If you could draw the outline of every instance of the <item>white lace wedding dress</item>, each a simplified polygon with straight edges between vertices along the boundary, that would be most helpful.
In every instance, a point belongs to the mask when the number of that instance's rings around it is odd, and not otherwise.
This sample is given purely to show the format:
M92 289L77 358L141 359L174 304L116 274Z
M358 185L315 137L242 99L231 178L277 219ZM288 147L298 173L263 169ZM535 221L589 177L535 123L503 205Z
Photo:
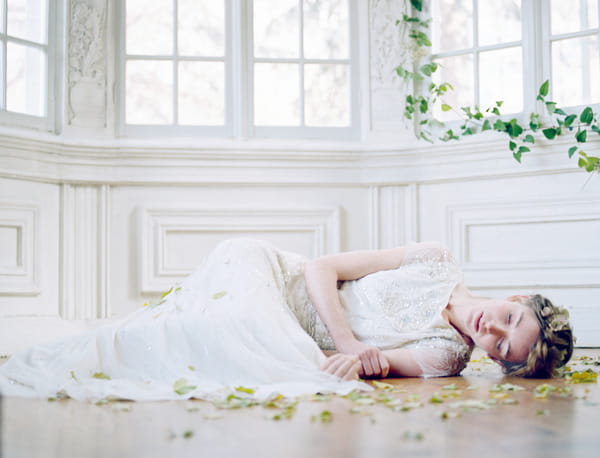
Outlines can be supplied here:
M333 344L307 296L303 276L304 257L276 249L267 243L250 239L235 239L221 243L181 285L175 287L158 303L146 306L116 324L104 326L86 334L45 345L36 346L14 355L0 368L0 389L5 396L47 397L66 395L76 399L119 398L137 400L148 400L220 397L239 386L255 390L255 397L263 399L276 392L289 397L306 393L328 392L343 393L369 387L358 381L342 381L318 369L325 358L320 349L333 349ZM351 327L359 340L383 348L409 348L427 376L452 375L460 372L468 360L471 350L456 331L441 319L441 313L461 275L460 270L445 252L434 246L416 245L402 265L394 270L378 272L355 281L344 282L338 290Z

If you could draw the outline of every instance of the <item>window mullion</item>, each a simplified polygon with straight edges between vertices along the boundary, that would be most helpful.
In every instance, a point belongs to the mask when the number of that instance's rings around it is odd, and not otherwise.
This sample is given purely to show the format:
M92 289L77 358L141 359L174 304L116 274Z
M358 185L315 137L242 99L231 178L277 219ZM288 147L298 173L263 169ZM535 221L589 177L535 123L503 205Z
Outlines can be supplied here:
M0 110L6 110L7 83L7 36L7 18L8 14L7 9L7 0L1 0L3 3L3 16L2 20L3 22L4 38L2 41L2 74L0 77L1 78L2 90L0 94Z
M479 56L480 52L479 48L478 31L478 0L473 0L473 47L474 51L473 56L473 66L474 88L474 102L477 107L480 103L480 83L479 79L480 75L479 66Z
M253 2L245 0L226 0L231 12L228 16L230 23L226 36L229 41L229 55L228 60L230 65L226 77L230 85L229 102L229 119L231 132L234 137L245 139L250 136L253 123L253 108L254 100L252 88L254 79L253 70L253 36L252 32L253 26Z
M172 108L173 112L172 117L172 125L178 125L178 95L179 89L178 80L179 62L178 58L179 54L178 47L178 4L177 0L173 0L173 34L172 63L172 76L173 80L172 85Z
M300 127L306 127L305 112L305 102L304 98L305 93L304 88L304 49L304 19L303 0L299 0L299 63L298 67L299 75L299 97L300 119Z
M536 36L538 43L535 50L539 56L540 64L541 76L536 83L537 88L544 81L548 80L552 83L552 60L551 21L551 13L550 8L544 7L542 0L533 0L536 14L539 18L540 32ZM541 101L536 101L537 112L547 113ZM552 89L553 85L550 84L550 97L552 97ZM532 96L534 97L538 94L536 89Z

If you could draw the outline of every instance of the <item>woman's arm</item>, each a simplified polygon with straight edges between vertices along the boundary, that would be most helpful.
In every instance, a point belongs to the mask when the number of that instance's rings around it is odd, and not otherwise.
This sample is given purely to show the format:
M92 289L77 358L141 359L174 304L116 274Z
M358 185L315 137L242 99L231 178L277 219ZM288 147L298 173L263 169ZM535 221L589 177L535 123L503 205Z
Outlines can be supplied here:
M305 276L308 294L321 319L328 330L339 352L358 356L362 365L363 375L370 377L385 377L389 370L389 363L380 350L358 341L352 332L344 314L340 301L337 289L337 281L354 280L376 271L395 269L402 263L407 251L406 247L400 247L386 250L360 251L351 252L322 257L308 263L305 267Z

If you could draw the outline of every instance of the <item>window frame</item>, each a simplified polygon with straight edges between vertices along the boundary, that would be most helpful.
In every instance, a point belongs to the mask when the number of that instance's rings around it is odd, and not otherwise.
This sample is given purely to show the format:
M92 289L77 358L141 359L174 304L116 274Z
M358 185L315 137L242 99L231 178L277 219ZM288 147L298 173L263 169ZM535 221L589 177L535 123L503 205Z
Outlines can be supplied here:
M523 110L519 112L507 113L503 114L501 118L523 118L530 113L535 112L542 114L543 119L547 120L551 117L547 112L543 103L536 99L539 88L546 79L551 81L549 99L552 100L552 42L572 38L597 35L600 41L600 30L590 29L584 31L561 34L551 35L551 12L546 0L521 0L521 45L523 69L522 79L523 83ZM468 54L473 55L474 73L474 103L478 104L479 89L480 85L479 76L479 53L483 51L506 48L514 45L519 42L510 42L494 45L476 46L477 38L477 21L473 20L473 46L459 50L440 52L430 54L434 61L438 58ZM591 101L581 105L561 106L566 112L574 112L579 111L586 106L598 106L600 103ZM462 118L445 121L448 126L453 126L463 123ZM471 0L473 4L473 11L476 15L479 0ZM600 1L596 0L598 4L599 15L600 17Z
M358 9L356 0L347 0L349 11L349 42L350 54L348 58L350 79L349 86L349 126L342 127L272 126L254 126L254 96L252 12L253 0L225 0L225 122L223 126L185 126L174 124L162 124L142 125L126 123L126 104L125 71L127 58L132 58L126 54L126 1L120 2L116 10L117 39L116 62L116 133L118 137L162 136L166 137L183 136L194 137L247 139L251 138L264 139L322 139L329 140L360 139L360 85L358 27ZM173 56L177 56L176 49L177 26L173 27L174 41ZM172 0L174 5L174 25L177 24L177 0ZM152 56L132 56L131 57L152 60ZM173 95L175 111L177 95L174 89ZM175 112L173 120L177 120Z
M0 45L2 49L1 57L2 61L2 74L0 78L0 124L12 127L32 129L57 133L60 131L59 117L57 112L60 108L58 102L61 98L63 93L60 82L59 66L57 60L62 55L59 51L63 42L59 33L61 20L64 16L63 4L58 0L47 0L46 34L46 45L15 37L9 37L7 33L7 25L8 21L7 6L8 0L1 0L3 16L0 18L3 22L4 33L0 33ZM7 45L10 42L39 49L45 52L46 62L46 71L45 78L46 82L45 113L42 117L6 110L6 105L7 87L6 80L7 76L6 53Z

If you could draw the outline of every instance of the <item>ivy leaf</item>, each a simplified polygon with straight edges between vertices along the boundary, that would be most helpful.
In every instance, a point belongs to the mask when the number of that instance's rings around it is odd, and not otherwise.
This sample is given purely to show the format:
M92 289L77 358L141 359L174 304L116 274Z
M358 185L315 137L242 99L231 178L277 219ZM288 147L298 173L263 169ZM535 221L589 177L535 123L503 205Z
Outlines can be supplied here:
M566 117L564 121L564 126L566 127L570 127L572 123L576 120L577 116L578 115L572 114Z
M492 130L491 129L491 125L490 121L486 119L483 124L482 127L482 131Z
M422 0L410 0L412 7L416 10L420 12L422 11Z
M188 383L187 379L183 378L182 378L180 379L179 379L174 383L173 388L174 392L180 395L184 395L196 389L196 386L190 385Z
M557 134L557 129L555 128L549 128L541 130L543 134L547 139L551 140L555 138Z
M591 107L586 107L582 112L580 116L580 120L581 122L589 125L592 122L593 118L593 113Z
M572 146L574 147L569 148L568 152L569 158L572 158L573 154L574 155L578 148L577 146Z
M403 21L405 22L409 22L416 23L420 22L420 19L417 17L411 17L405 14L403 16ZM397 20L396 25L398 25L400 21L398 21Z
M585 129L581 130L580 128L575 136L577 142L581 143L585 143L587 138L587 132Z
M423 98L422 98L420 102L420 104L419 108L421 113L427 113L428 109L428 104L427 99Z
M519 153L529 152L531 151L530 148L529 148L525 146L520 146L518 152Z
M521 159L522 153L518 152L513 152L513 156L516 161L520 163L521 163Z
M425 76L430 76L437 70L438 66L438 64L434 62L423 65L420 69L423 74L427 75Z
M557 102L545 102L546 107L549 113L551 114L555 113L557 104L555 103Z
M442 104L441 107L442 111L445 112L452 110L452 107L446 104Z
M548 95L549 89L549 80L547 80L540 86L539 90L538 97L544 97Z
M591 127L592 131L593 131L600 135L600 128L598 126L594 125Z
M559 108L554 110L554 113L564 116L568 115L567 114L565 111Z
M509 147L511 151L514 151L516 149L517 145L514 141L509 141Z
M535 143L535 139L531 134L527 134L523 140L523 142L534 144Z
M520 125L517 120L513 118L510 122L506 124L506 130L509 135L511 138L515 138L522 134L523 133L523 129Z
M499 120L496 120L493 126L493 127L495 130L503 132L506 131L506 125L502 120L498 119Z

